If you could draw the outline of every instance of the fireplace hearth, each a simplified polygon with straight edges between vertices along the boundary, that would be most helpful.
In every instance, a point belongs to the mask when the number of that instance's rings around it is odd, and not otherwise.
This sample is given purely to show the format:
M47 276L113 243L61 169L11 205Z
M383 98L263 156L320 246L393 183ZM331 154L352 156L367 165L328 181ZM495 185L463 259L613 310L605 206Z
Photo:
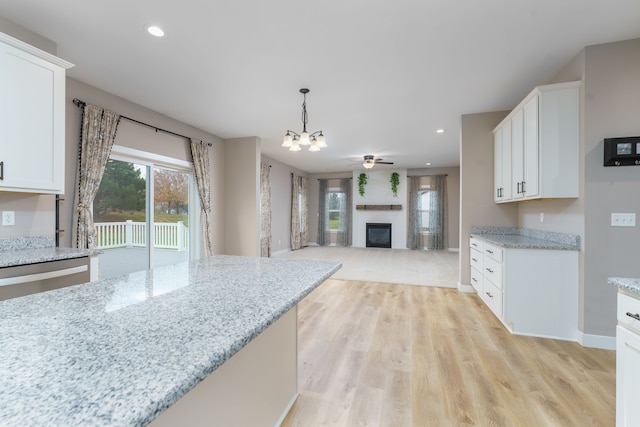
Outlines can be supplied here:
M366 247L391 248L392 246L392 236L391 232L392 228L392 223L366 223Z

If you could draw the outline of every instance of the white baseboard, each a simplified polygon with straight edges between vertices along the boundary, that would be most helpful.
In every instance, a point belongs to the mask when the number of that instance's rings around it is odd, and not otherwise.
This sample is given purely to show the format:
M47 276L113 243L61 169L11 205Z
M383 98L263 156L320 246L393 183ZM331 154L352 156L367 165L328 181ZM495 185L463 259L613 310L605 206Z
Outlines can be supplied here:
M585 334L578 330L578 341L582 346L586 347L590 347L611 350L616 350L616 337L599 335Z
M284 249L274 252L271 253L271 257L275 257L286 254L286 253L291 252L290 248L285 248L287 249Z
M463 284L459 282L458 283L457 287L459 292L468 293L476 293L476 292L472 285Z
M447 250L450 252L460 252L460 249L458 248L448 248Z

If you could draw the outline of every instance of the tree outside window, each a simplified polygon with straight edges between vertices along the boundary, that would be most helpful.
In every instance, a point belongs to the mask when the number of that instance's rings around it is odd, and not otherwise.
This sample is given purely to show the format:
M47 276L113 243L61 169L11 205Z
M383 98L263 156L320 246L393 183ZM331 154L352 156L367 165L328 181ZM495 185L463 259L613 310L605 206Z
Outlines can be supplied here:
M327 199L326 204L327 208L328 228L329 231L342 231L343 227L343 221L342 216L345 211L344 207L345 199L345 193L336 191L329 191L327 194Z
M420 201L418 213L421 219L421 233L427 234L431 232L430 227L429 229L431 211L430 213L431 206L435 206L434 202L437 196L435 192L430 189L425 189L420 191L419 195Z

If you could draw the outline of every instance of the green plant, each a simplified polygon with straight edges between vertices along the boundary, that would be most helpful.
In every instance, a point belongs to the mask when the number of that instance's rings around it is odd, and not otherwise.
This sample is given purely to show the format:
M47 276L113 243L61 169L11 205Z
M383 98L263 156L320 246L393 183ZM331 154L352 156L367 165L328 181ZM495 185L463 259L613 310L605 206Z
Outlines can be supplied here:
M367 176L365 173L361 173L358 177L358 187L360 196L364 196L365 192L365 186L367 183Z
M394 197L397 197L397 193L399 182L399 175L397 172L393 172L390 179L391 187L393 194Z

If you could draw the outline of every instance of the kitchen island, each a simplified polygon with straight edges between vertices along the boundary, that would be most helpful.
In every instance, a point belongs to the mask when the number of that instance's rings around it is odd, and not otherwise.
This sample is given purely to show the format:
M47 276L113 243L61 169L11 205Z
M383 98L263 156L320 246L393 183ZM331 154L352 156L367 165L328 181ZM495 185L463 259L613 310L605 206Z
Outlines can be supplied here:
M337 262L308 261L228 256L215 256L203 260L134 273L122 277L65 288L0 302L0 425L33 426L51 425L130 426L147 425L155 419L162 425L162 417L180 406L194 388L210 379L216 371L234 363L234 356L264 338L271 339L271 327L286 319L288 323L276 335L288 334L287 343L276 337L273 343L263 342L251 357L255 360L266 348L272 352L270 360L278 360L279 347L295 347L295 309L298 302L341 267ZM202 425L216 425L209 411L192 402L203 402L197 398L184 407L197 418L202 408ZM237 385L251 391L255 379L239 378ZM279 409L281 416L295 397L296 389ZM253 411L249 401L240 411ZM215 406L215 402L204 402L205 406ZM282 358L291 360L291 351ZM295 373L294 359L290 368Z

